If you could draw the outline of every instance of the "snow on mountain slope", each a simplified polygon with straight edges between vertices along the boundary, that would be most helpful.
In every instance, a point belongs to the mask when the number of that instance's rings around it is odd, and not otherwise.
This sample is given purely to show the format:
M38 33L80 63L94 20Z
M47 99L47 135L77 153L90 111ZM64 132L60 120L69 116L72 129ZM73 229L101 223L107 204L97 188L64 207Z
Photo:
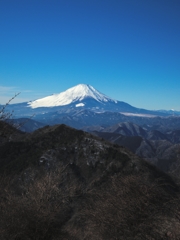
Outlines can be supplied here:
M91 98L99 102L112 102L117 103L117 101L112 99L101 93L94 88L90 85L82 84L80 84L78 85L58 94L53 94L52 96L48 96L34 101L28 102L28 104L31 108L46 107L64 106L78 101L81 101L87 98ZM81 105L82 106L83 106L83 102ZM81 106L80 105L76 105L79 106Z

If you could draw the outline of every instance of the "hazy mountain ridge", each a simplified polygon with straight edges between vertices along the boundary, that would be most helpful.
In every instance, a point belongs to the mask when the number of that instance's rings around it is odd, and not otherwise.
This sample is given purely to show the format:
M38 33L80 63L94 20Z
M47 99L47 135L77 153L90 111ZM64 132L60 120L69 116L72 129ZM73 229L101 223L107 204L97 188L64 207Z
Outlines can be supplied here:
M180 169L180 159L179 155L180 149L180 131L178 130L165 133L161 133L160 131L154 130L148 131L141 127L135 124L128 122L120 123L116 125L110 126L112 127L102 128L99 132L97 127L92 133L107 140L112 142L123 146L129 149L134 153L143 158L151 162L157 166L164 171L175 171L178 176Z
M180 117L168 116L170 117L156 117L150 118L144 117L130 116L126 116L120 113L116 112L111 112L107 111L98 113L87 109L68 109L64 112L59 111L55 112L51 112L42 114L37 114L32 118L35 120L43 123L48 125L61 124L65 124L79 129L83 129L90 128L96 126L101 126L106 127L111 126L117 124L121 122L132 122L146 129L151 130L157 130L162 132L166 132L174 130L180 129Z
M24 132L32 132L36 130L45 126L47 124L44 124L40 122L33 120L29 118L20 118L16 119L6 119L6 122L10 123L13 126L17 129L18 129Z
M101 131L104 132L108 132L120 134L127 136L139 136L146 139L151 140L166 140L171 142L172 143L180 143L180 130L175 130L171 131L167 130L163 133L157 130L151 130L150 126L149 125L150 130L148 130L144 127L142 127L138 125L131 122L121 122L123 123L119 123L106 128L101 128Z

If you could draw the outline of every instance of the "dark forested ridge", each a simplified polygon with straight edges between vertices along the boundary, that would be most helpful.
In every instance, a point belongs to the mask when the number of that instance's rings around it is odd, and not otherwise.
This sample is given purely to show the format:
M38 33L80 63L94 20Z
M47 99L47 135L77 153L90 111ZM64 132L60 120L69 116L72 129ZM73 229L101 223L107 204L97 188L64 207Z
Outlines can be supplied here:
M64 125L47 126L30 133L23 133L7 126L2 124L1 129L0 148L0 193L1 197L0 208L0 229L1 239L35 240L80 239L150 239L180 239L180 192L178 179L159 170L154 166L136 156L128 150L116 144L112 144L102 139L85 132L68 127Z

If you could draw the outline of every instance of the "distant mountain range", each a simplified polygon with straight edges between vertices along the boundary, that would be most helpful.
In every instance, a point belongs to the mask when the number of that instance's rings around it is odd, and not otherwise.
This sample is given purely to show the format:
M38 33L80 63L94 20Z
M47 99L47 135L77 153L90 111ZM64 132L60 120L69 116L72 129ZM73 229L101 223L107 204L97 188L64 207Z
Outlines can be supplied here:
M165 132L163 133L157 130L148 130L133 123L128 122L124 122L105 128L100 127L88 128L88 130L95 135L107 140L113 143L127 148L137 155L149 161L157 166L164 171L169 171L173 169L174 172L180 170L179 162L180 156L179 157L180 147L180 130L176 130Z
M89 85L83 84L78 85L58 94L55 94L33 101L17 104L12 104L7 107L8 111L14 110L16 118L23 117L28 117L34 114L38 115L39 114L48 114L52 113L53 115L57 113L60 114L64 113L66 114L72 112L77 112L85 110L91 111L95 113L112 112L117 112L126 115L131 116L148 117L161 116L165 116L177 114L180 114L179 112L169 111L156 111L143 109L134 107L129 104L122 101L118 101L111 98L100 92L93 87Z
M65 124L80 129L97 126L104 127L112 126L121 122L132 122L140 126L142 126L148 129L152 129L164 132L164 131L176 129L180 129L180 112L159 110L160 111L153 111L134 107L124 102L115 100L103 94L91 86L84 84L80 84L58 94L54 94L34 101L16 104L11 104L6 107L6 111L13 112L13 118L20 119L15 122L22 122L22 119L27 118L31 118L31 124L28 124L28 131L32 131L44 125ZM33 125L33 120L35 121Z

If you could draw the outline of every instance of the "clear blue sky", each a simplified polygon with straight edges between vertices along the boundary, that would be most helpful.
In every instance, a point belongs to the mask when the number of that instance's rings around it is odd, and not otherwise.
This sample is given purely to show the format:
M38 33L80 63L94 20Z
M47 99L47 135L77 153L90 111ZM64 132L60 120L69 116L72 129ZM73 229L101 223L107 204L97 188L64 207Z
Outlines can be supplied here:
M180 110L180 0L0 0L0 104L5 103L14 93L21 92L14 102L29 101L63 91L80 83L90 84L103 93L115 99L126 102L136 107L151 109L173 109Z

